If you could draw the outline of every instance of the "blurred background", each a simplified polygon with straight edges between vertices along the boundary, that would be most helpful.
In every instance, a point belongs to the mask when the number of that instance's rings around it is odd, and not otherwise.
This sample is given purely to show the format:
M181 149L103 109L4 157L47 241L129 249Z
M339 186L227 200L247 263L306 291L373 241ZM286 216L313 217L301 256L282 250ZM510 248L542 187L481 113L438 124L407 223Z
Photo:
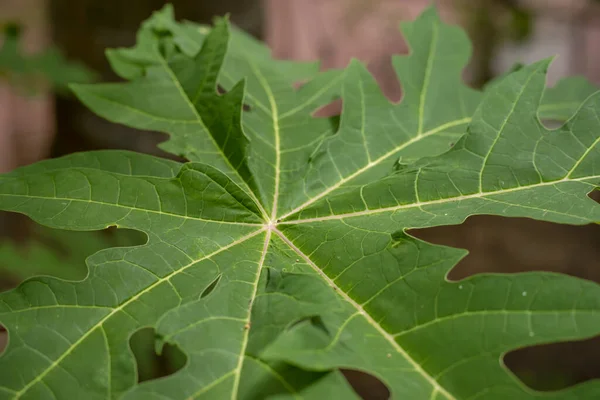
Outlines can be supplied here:
M43 159L83 150L117 148L162 155L155 145L166 138L162 134L136 131L104 121L90 113L70 95L65 85L72 81L116 80L104 56L104 48L134 45L136 31L141 22L167 2L163 0L0 0L0 173ZM398 29L398 21L414 19L431 1L426 0L173 0L177 18L209 23L214 16L229 13L234 24L268 43L278 58L301 60L320 59L324 68L344 67L352 56L365 61L391 100L401 99L401 89L390 64L390 54L407 53L407 48ZM527 63L558 54L549 72L549 85L567 75L582 75L600 87L600 1L586 0L438 0L437 4L444 20L465 27L473 42L473 57L465 73L465 80L474 87L480 87L518 62ZM412 233L429 241L468 249L471 253L451 273L451 279L460 279L472 274L486 272L510 273L537 270L560 272L600 282L600 225L572 227L529 220L480 216L469 218L463 225L423 230ZM32 275L47 274L70 279L82 279L86 273L84 261L87 256L105 247L142 243L144 238L135 232L76 233L48 231L17 215L0 214L0 290L7 290ZM506 365L527 385L538 390L555 390L594 378L600 378L600 338L586 341L548 345L514 351L505 358ZM138 358L140 381L171 373L179 367L181 357L175 348L158 357L153 353L152 330L138 332L132 339L132 347ZM387 398L387 391L375 379L353 371L346 371L347 378L366 399ZM0 325L0 352L7 341Z

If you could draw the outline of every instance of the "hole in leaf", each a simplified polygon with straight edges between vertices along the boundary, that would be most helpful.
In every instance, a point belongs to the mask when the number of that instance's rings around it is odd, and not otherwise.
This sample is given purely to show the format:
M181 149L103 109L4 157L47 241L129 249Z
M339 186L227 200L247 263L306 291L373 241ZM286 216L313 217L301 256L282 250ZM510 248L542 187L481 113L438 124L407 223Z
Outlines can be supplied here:
M175 345L164 343L161 347L160 339L153 328L144 328L135 332L130 339L130 346L133 352L137 364L138 378L139 383L168 376L173 374L182 369L187 361L186 355Z
M374 376L358 370L343 369L342 372L344 376L355 391L359 396L366 400L386 400L390 398L390 391L384 383Z
M203 291L200 297L201 298L203 298L207 296L214 291L214 290L218 284L221 278L221 275L218 275L216 279L211 282L207 288Z
M4 326L0 323L0 355L1 357L8 343L8 333Z
M529 347L509 352L504 358L504 363L524 384L532 389L540 391L557 391L590 380L600 378L600 337L581 341L557 343Z

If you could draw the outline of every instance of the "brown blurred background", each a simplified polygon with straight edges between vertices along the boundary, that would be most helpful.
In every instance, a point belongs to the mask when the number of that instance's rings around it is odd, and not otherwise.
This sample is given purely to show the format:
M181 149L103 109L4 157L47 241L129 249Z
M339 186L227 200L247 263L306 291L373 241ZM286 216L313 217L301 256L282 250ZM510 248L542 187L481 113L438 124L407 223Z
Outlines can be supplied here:
M415 18L430 0L172 0L178 17L208 23L213 16L230 13L233 23L269 43L277 57L302 60L321 59L324 68L345 66L352 56L366 61L388 96L396 101L401 95L401 88L391 68L390 55L408 51L398 30L398 21ZM583 75L600 85L600 52L595 51L600 41L600 0L441 0L437 3L444 20L462 25L467 29L474 43L474 56L465 73L466 81L478 88L517 62L529 62L558 54L549 72L549 84L566 75ZM556 271L600 282L600 226L563 226L529 220L480 216L472 218L460 226L438 228L415 232L417 236L435 242L469 249L471 253L450 275L456 279L480 272ZM97 118L66 93L58 96L47 86L27 96L12 83L2 80L0 73L0 173L41 159L89 149L122 148L157 154L156 143L165 138L160 134L134 131ZM0 0L0 23L17 22L24 26L22 43L26 52L39 52L53 43L72 60L78 60L97 73L102 80L115 80L104 57L104 48L133 45L139 23L167 2L160 0ZM600 338L586 341L546 346L516 351L507 356L506 362L529 386L542 390L552 390L600 376ZM26 244L34 231L30 223L16 215L0 215L0 233L4 233L4 242L17 239ZM369 398L385 398L385 391L366 377L349 374L354 386L369 393ZM17 273L1 272L2 254L0 250L0 290L15 286L24 276ZM148 374L166 373L164 360L155 360L157 370ZM5 337L0 331L0 348Z

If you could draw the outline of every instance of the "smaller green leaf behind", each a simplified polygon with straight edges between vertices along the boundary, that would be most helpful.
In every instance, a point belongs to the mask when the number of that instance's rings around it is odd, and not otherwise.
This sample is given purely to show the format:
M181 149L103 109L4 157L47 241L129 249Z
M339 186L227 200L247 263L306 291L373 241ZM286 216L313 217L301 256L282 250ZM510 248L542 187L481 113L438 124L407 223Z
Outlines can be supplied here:
M57 47L50 47L41 52L34 54L27 54L21 49L20 30L11 30L10 26L5 28L3 42L0 48L0 75L26 93L34 93L40 89L41 83L48 83L61 94L68 93L67 86L71 83L85 83L93 81L97 78L95 73L80 63L68 61Z
M134 231L123 231L113 232L109 235L100 233L86 233L47 229L42 227L36 227L30 238L23 245L7 240L0 243L0 273L18 281L40 275L47 275L72 280L84 278L86 274L85 259L96 252L109 247L130 246L143 243L146 238Z

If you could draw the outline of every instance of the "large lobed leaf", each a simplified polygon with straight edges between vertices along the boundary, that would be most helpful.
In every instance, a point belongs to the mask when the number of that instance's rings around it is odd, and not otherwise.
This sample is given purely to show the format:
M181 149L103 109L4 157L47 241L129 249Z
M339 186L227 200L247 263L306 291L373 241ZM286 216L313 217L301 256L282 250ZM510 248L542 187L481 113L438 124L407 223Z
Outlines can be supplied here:
M184 164L130 152L107 151L76 154L18 169L0 178L0 208L26 214L43 225L70 230L96 230L114 226L142 231L149 237L145 245L102 250L89 258L87 279L74 282L45 277L30 279L13 291L0 295L0 321L10 331L10 344L0 360L0 399L87 398L161 399L218 398L357 398L338 369L360 369L381 379L396 399L530 398L543 396L526 388L502 365L502 356L512 349L541 343L584 338L600 333L600 287L590 282L556 274L480 275L455 283L445 277L466 252L420 241L407 234L406 229L459 223L472 214L491 214L577 224L600 221L600 207L586 195L600 183L599 95L591 95L590 85L563 82L551 91L543 91L548 60L518 69L480 93L463 86L459 77L471 51L462 31L441 23L433 9L402 27L412 54L393 60L405 94L400 104L390 104L361 64L353 61L345 70L319 73L317 65L274 61L266 49L235 29L230 36L227 20L218 20L213 29L174 21L167 7L141 26L136 48L111 51L108 56L117 73L130 82L74 87L79 98L97 113L113 121L170 134L163 148L190 161ZM159 349L165 342L178 346L188 357L184 368L169 377L138 384L129 339L133 333L146 326L155 327ZM330 119L312 117L313 111L340 95L344 105L338 130ZM591 382L544 397L574 399L599 397L600 385ZM559 130L546 130L537 117L558 119L577 111Z

